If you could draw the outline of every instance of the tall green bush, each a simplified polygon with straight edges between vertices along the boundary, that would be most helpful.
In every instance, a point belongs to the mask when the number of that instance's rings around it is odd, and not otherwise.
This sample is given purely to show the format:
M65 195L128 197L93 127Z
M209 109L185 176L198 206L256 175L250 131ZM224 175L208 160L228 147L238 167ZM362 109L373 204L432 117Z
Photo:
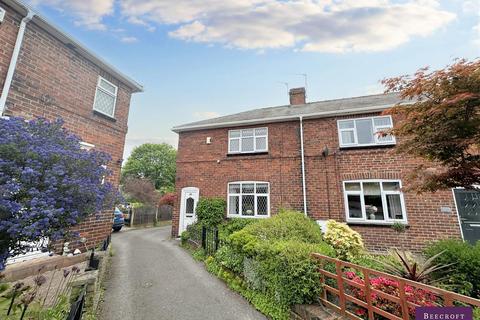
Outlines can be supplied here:
M217 226L224 220L226 211L226 201L221 198L200 198L197 204L196 211L197 217L199 222L203 225L207 227L213 227Z
M317 262L311 258L311 253L316 252L331 256L335 255L334 249L323 241L320 227L314 222L299 212L283 212L275 216L253 223L249 223L242 229L228 236L227 243L216 254L215 259L222 266L238 274L242 274L245 281L251 290L262 293L283 308L299 303L309 303L315 300L320 293L321 289Z
M480 241L473 245L463 241L450 239L451 240L442 240L432 243L425 250L426 257L431 257L441 252L443 252L440 256L436 258L436 262L440 264L453 264L450 269L454 272L445 272L439 271L434 275L438 278L445 278L444 283L447 288L462 294L471 296L475 298L480 298Z
M226 220L218 226L219 234L219 238L223 241L228 241L229 236L235 232L239 231L246 227L246 226L260 221L259 219L253 218L232 218Z
M289 240L296 240L300 242L315 243L322 243L322 237L321 228L313 221L300 212L290 211L286 211L276 215L271 218L262 220L256 223L248 225L245 228L231 235L230 240L238 246L242 247L243 251L248 252L255 249L255 246L263 242L267 242L271 243L276 241Z

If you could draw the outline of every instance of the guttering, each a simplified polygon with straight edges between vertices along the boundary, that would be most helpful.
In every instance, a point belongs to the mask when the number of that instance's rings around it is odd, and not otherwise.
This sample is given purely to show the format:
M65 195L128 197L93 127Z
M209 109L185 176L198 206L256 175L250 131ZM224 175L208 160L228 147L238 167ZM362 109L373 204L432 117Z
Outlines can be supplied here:
M11 85L19 55L23 41L26 28L27 24L32 20L36 13L29 9L28 9L27 14L21 21L15 44L10 63L0 98L0 116L3 116L8 95Z
M296 120L300 117L305 118L318 118L335 116L339 115L360 114L368 112L379 112L394 106L395 104L388 104L384 105L380 105L360 108L354 108L329 111L324 111L312 113L308 113L301 115L293 115L274 117L259 118L255 119L222 122L209 124L187 125L173 127L171 131L178 133L188 131L193 131L198 130L231 127L246 125L261 124ZM402 104L407 105L411 103L408 102Z
M71 50L75 50L78 54L94 64L107 73L126 85L133 90L133 93L138 92L143 92L144 90L143 86L131 78L121 72L82 44L67 33L63 31L53 23L44 17L37 13L36 12L32 22L65 45L67 45ZM30 10L34 11L30 6L19 0L1 0L18 12L26 15Z
M301 159L302 179L303 203L304 211L305 216L308 216L307 209L307 204L306 185L305 164L304 148L304 144L303 123L303 117L301 116L299 117L300 125L300 133L301 153Z

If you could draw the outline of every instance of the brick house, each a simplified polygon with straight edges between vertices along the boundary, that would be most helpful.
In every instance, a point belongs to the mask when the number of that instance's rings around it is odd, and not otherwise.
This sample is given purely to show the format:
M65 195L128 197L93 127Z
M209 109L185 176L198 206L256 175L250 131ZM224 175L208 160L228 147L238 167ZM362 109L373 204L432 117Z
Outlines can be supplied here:
M383 110L401 102L396 94L384 94L308 103L305 102L305 89L298 88L290 90L290 105L259 109L178 126L172 129L179 134L176 185L177 200L173 217L172 236L178 236L195 218L195 205L199 197L221 197L227 200L227 217L247 217L264 218L276 213L281 208L290 208L305 212L322 226L328 218L346 222L361 233L369 249L379 251L395 246L401 246L417 251L421 250L427 241L443 238L480 238L480 234L469 225L462 222L462 230L454 198L455 194L465 216L478 216L478 209L468 209L471 204L480 204L473 194L460 190L447 190L429 194L418 194L402 190L407 173L421 160L394 152L396 141L394 136L380 137L374 133L391 127L395 119L380 114ZM406 231L400 234L391 227L396 222L406 225Z
M132 93L141 92L143 87L123 74L19 1L13 0L0 0L0 112L2 116L17 116L26 118L41 117L50 119L63 118L66 128L78 135L83 140L82 145L86 148L94 148L111 154L112 161L109 167L113 172L111 182L118 185L123 153L131 97ZM88 247L94 246L105 239L111 233L112 212L104 212L98 216L90 218L76 228L82 237L86 237Z

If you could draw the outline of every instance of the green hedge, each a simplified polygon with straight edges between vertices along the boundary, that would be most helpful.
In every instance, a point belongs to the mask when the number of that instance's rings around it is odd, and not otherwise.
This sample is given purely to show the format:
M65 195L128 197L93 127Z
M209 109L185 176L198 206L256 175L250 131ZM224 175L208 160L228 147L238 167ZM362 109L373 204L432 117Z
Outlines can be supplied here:
M268 219L261 220L256 223L247 225L246 227L231 235L230 240L236 245L241 247L244 252L255 251L255 246L266 242L271 243L276 241L289 240L296 240L301 242L314 243L323 243L321 229L318 224L303 215L303 213L292 211L284 211Z
M289 306L281 305L275 302L275 299L262 292L251 289L241 276L227 269L218 263L216 259L210 257L205 260L206 267L208 271L223 280L229 288L239 293L246 299L258 310L269 317L270 319L277 320L286 320L290 319Z
M228 241L229 236L235 232L242 230L242 229L251 224L259 222L259 219L251 218L232 218L226 220L221 224L218 226L219 234L219 238L224 241Z
M426 256L430 257L440 252L444 252L434 261L438 264L453 264L448 272L437 272L435 276L439 278L446 278L442 281L448 289L455 291L462 294L471 296L475 298L480 298L480 240L474 245L458 240L442 240L433 243L428 246L425 251Z
M213 227L217 226L224 220L226 211L226 201L221 198L200 198L197 204L196 211L197 217L199 222L203 225L209 227Z

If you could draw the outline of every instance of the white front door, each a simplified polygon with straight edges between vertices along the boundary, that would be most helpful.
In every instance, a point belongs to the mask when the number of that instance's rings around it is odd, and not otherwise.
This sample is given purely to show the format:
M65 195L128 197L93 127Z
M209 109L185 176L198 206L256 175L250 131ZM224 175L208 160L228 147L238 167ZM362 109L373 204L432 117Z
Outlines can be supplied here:
M197 203L199 198L199 189L195 187L187 187L182 189L181 200L180 212L179 231L179 235L184 231L185 231L188 225L193 224L196 220L196 211L195 213Z

